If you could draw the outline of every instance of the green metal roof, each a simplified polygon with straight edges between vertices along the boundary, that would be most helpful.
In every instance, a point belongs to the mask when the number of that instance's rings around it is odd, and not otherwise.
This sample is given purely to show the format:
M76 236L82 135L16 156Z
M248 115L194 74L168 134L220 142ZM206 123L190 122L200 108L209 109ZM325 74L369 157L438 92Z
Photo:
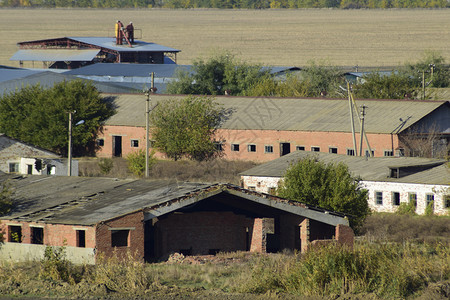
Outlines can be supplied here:
M328 132L351 132L351 127L348 100L340 99L285 98L216 96L215 100L225 108L234 110L231 117L222 124L221 128L226 129L255 130L272 130ZM367 133L381 133L388 134L400 127L402 120L406 120L405 125L401 128L401 132L440 107L445 105L447 101L380 100L356 100L358 106L363 104L367 106L365 121L365 128ZM117 114L107 121L105 125L133 126L145 127L145 95L128 95L104 95L116 97L114 102L117 106ZM152 105L171 98L180 98L186 96L155 95L151 96ZM355 115L355 128L358 133L359 124Z
M318 152L300 151L296 151L272 161L262 164L243 172L239 175L246 176L271 177L283 177L287 168L301 159L312 156L325 163L343 163L347 165L350 171L354 176L358 176L365 181L382 181L429 184L435 184L450 185L450 168L445 164L446 160L440 160L424 158L408 157L373 157L369 158L357 156L351 156ZM429 166L429 169L398 178L390 178L390 168L415 167L424 167Z

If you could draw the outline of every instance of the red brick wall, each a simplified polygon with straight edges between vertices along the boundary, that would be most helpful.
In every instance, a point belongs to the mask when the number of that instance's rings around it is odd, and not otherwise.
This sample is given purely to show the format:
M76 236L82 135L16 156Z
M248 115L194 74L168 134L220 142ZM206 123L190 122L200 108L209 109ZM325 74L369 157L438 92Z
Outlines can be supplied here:
M251 233L251 239L250 252L252 252L265 253L267 249L267 235L265 223L265 219L261 218L255 218L253 223L253 227Z
M124 255L129 251L139 259L144 259L144 217L143 212L135 213L111 220L97 225L96 230L97 253L103 253L108 257L112 256L115 252L120 257ZM129 229L128 246L120 247L112 247L112 241L111 237L112 231L111 229Z
M157 247L160 247L158 254L163 255L182 250L190 250L192 254L208 254L211 249L226 251L246 250L248 245L246 229L248 228L251 233L252 221L248 218L228 212L192 212L194 213L176 214L171 214L156 223L158 235Z
M4 234L4 241L9 243L9 225L22 225L22 243L31 243L31 228L34 226L43 228L44 236L44 245L55 246L70 246L77 247L77 239L76 230L85 230L86 248L95 248L95 231L94 227L73 225L46 224L38 223L19 222L3 220L0 224L1 229Z
M300 227L300 231L301 249L301 253L307 252L310 241L310 227L309 229L310 224L310 220L309 219L305 219L301 222Z
M352 229L348 226L340 224L336 226L336 237L337 242L343 245L345 245L351 248L353 248L354 240L354 233Z
M353 143L352 134L347 132L313 132L291 131L263 130L231 130L221 129L217 131L217 137L225 140L224 149L225 158L233 160L270 161L280 156L280 142L289 142L291 145L291 152L295 151L297 146L304 146L306 151L311 151L311 146L320 147L321 152L329 152L329 147L338 147L338 154L347 154L347 148L353 148ZM97 155L100 157L112 157L112 136L117 135L122 136L122 151L124 156L138 148L131 148L131 139L139 139L139 148L144 149L145 147L145 128L141 127L105 126L103 134L100 138L104 138L104 145L99 151ZM390 134L367 134L372 149L377 157L384 155L384 150L388 150L392 149L391 140ZM231 143L236 143L240 145L239 152L231 151ZM248 144L256 144L256 152L248 152L247 147ZM273 146L273 153L264 153L265 145L269 145ZM398 138L394 135L394 149L399 146ZM368 149L363 142L363 150ZM359 145L359 136L357 133L356 137ZM163 157L160 154L156 156Z

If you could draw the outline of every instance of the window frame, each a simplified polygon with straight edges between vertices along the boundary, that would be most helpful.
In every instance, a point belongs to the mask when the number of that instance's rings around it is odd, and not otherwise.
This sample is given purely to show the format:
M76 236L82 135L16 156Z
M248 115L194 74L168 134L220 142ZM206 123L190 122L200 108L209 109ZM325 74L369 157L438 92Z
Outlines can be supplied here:
M400 206L401 201L401 197L400 192L395 192L394 190L391 194L392 200L392 205L395 206Z
M311 146L311 152L320 152L320 147L316 146Z
M346 154L349 156L355 156L355 150L351 148L347 148L346 150Z
M130 147L133 148L138 148L140 143L139 139L130 139Z
M338 147L329 147L329 153L332 154L338 154Z
M305 149L305 146L300 145L296 145L296 151L305 151L306 147Z
M374 195L375 204L378 205L382 206L383 204L383 192L381 191L376 191L375 190ZM381 197L378 197L379 196Z
M267 154L272 154L274 153L273 149L273 145L265 145L264 148L264 153Z
M238 143L231 143L231 151L234 152L239 152L240 150L240 144Z
M393 157L394 155L393 151L391 150L384 150L383 155L383 157Z
M247 147L247 151L250 152L256 152L256 144L248 144Z

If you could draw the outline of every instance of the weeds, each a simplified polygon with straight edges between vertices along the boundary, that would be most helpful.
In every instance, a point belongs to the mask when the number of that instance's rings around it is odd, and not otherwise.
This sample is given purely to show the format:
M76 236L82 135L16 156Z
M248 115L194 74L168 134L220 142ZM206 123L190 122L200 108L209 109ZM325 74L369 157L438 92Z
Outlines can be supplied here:
M101 174L106 175L110 173L113 167L113 160L110 158L102 158L98 161L98 165L100 169Z
M59 247L55 247L47 246L44 253L44 257L41 262L41 266L39 274L39 277L44 280L61 281L67 282L71 284L75 284L75 277L74 266L66 259L65 246Z

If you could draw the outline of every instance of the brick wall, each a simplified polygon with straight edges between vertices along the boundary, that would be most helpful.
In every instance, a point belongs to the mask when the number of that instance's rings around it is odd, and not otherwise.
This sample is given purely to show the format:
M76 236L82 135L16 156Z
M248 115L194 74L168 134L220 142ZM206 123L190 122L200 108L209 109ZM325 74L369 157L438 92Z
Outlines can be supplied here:
M10 226L21 226L22 239L22 243L27 244L31 244L31 234L32 228L42 228L44 236L43 244L50 246L66 246L77 247L77 230L85 230L86 248L95 248L95 231L94 227L86 226L68 225L50 224L27 222L19 222L3 220L0 224L0 228L4 234L5 241L10 243L10 231L9 233Z
M252 233L251 238L250 252L252 252L265 253L267 249L267 235L265 223L265 219L263 218L255 218L254 220Z
M108 257L112 256L115 252L120 257L124 255L129 251L139 259L144 259L144 216L142 211L135 213L120 217L97 225L96 229L97 253L103 253ZM128 234L127 245L115 247L112 246L112 235L113 231L118 231L121 230L128 230Z
M243 216L237 215L230 212L192 212L194 213L176 214L171 214L156 223L158 237L157 246L161 247L157 252L159 256L168 254L172 252L182 252L194 254L208 254L212 251L228 251L247 250L249 243L247 231L251 234L253 225L252 220Z
M339 244L347 246L350 248L353 248L354 242L354 233L352 229L348 226L340 224L338 225L337 225L335 230L336 234L335 235L335 239Z
M352 134L344 132L313 132L291 131L263 130L238 130L218 129L216 136L225 140L223 147L226 159L234 160L269 161L274 159L280 157L280 143L290 143L290 152L296 151L296 146L304 146L306 151L311 151L311 147L319 147L321 152L329 152L329 147L337 147L337 154L347 154L347 148L353 148L353 143ZM117 126L104 126L103 134L98 137L104 139L104 146L98 151L97 156L102 157L111 157L113 153L112 142L114 135L122 136L122 152L124 156L133 151L145 148L145 127ZM392 149L391 138L390 134L367 134L373 151L376 156L384 156L384 150L388 150ZM131 139L139 140L139 148L135 148L131 147ZM248 144L256 144L256 152L248 152ZM231 151L231 144L239 144L239 151ZM273 153L265 153L265 146L273 146ZM394 149L399 147L398 137L394 135ZM360 140L358 134L356 139ZM160 153L158 157L163 157Z
M308 219L304 219L300 224L300 231L301 249L301 253L305 253L308 249L310 241L310 220Z

